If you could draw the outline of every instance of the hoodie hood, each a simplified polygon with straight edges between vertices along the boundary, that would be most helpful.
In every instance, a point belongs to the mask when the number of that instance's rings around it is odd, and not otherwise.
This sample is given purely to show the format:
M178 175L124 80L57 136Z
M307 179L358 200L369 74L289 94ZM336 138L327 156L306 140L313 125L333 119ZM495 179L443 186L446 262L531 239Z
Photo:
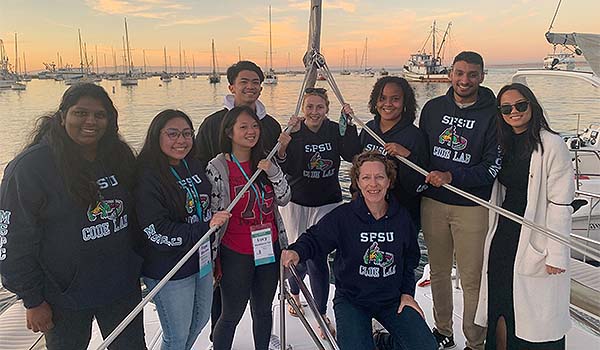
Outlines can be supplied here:
M262 120L266 115L267 114L265 105L259 100L256 100L255 104L256 108L256 113L259 119ZM231 110L235 107L234 102L234 95L230 94L229 94L224 97L224 106L227 110Z
M381 117L377 112L374 117L374 120L368 123L370 128L374 130L377 134L382 135L392 135L408 126L414 124L410 120L406 118L402 118L390 129L384 133L382 132L380 127Z
M464 110L478 110L482 109L487 108L496 104L496 99L494 94L492 90L484 86L480 86L478 91L477 100L474 104L470 106L463 109ZM452 86L451 86L446 93L446 97L450 102L458 107L454 99L454 90Z
M357 198L351 201L353 211L360 221L368 224L376 222L383 219L387 219L391 216L395 216L399 210L399 206L398 202L395 197L396 196L391 195L391 190L389 188L387 198L388 196L388 208L386 213L383 217L378 220L375 219L370 212L366 204L363 196L358 191Z

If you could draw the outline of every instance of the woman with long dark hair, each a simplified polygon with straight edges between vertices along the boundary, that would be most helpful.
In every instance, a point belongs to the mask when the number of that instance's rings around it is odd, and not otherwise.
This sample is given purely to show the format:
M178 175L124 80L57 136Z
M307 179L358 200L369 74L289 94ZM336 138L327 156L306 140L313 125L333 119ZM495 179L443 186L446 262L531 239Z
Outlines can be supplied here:
M486 350L517 349L565 349L565 335L570 327L569 306L569 248L541 234L490 211L490 225L485 244L479 303L475 320L478 325L487 326ZM568 237L571 231L572 201L574 197L574 173L569 152L561 137L550 128L540 104L531 90L525 85L514 83L502 88L497 95L498 111L498 135L503 157L502 168L494 185L491 202Z
M279 274L279 257L281 249L287 246L287 236L277 207L287 204L290 198L290 189L282 171L274 162L264 159L266 154L262 144L261 125L255 111L245 105L231 108L223 118L220 134L220 141L223 152L210 161L207 167L207 176L212 185L212 204L213 212L225 209L258 169L264 170L257 179L244 194L231 211L232 217L217 233L214 245L218 250L218 263L221 267L222 275L220 284L222 303L222 312L213 332L213 343L216 350L230 350L236 329L249 300L252 310L254 345L256 350L268 350L272 321L271 307L277 285Z
M92 84L77 84L66 89L57 112L41 118L29 144L6 168L0 191L0 247L0 271L3 285L22 299L27 311L27 325L30 330L44 332L48 349L83 349L87 347L91 336L92 319L96 319L105 338L141 300L139 278L141 259L134 251L134 238L137 230L133 226L131 189L134 153L118 134L118 113L106 91L102 87ZM141 314L112 342L111 349L145 349L142 315Z
M209 230L209 226L221 226L230 216L225 211L213 214L210 209L211 186L205 175L205 170L200 161L192 157L195 153L194 133L191 119L183 111L168 109L157 114L150 124L144 145L138 156L135 193L137 217L143 230L144 243L142 276L148 288L153 289L160 281L199 240ZM162 350L190 349L208 320L211 308L213 283L210 240L206 241L163 287L154 298L162 328Z

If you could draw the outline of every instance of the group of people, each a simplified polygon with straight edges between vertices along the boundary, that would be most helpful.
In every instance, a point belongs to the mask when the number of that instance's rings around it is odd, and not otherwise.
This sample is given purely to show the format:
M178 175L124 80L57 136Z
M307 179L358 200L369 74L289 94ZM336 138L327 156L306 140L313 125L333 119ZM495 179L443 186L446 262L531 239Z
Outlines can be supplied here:
M26 148L7 166L0 189L0 271L3 285L23 300L29 330L44 332L48 349L82 349L88 346L94 317L104 338L141 301L140 280L151 290L213 226L216 231L153 297L163 331L161 349L190 349L210 318L213 349L231 350L237 325L250 301L254 348L268 350L273 320L271 306L277 287L280 265L295 265L301 276L307 274L318 309L342 349L453 349L451 270L455 257L464 297L463 326L467 349L564 349L569 320L568 248L445 189L447 183L568 236L574 191L573 172L566 145L549 126L539 102L529 88L520 84L505 85L497 95L483 86L484 64L479 53L464 51L455 57L450 75L452 85L446 94L424 104L416 127L417 107L414 90L403 77L383 76L374 85L368 104L373 117L366 125L387 143L380 146L366 130L357 131L351 105L342 106L343 126L328 118L330 102L325 88L309 88L304 91L301 116L292 116L286 133L259 100L264 74L254 62L240 61L227 69L230 94L225 97L225 107L205 118L197 131L186 113L168 108L153 118L138 157L119 135L117 111L104 88L91 84L74 85L65 92L57 112L41 118ZM431 270L434 327L431 331L414 296L420 250L417 239L420 228L425 236ZM146 349L141 313L112 343L109 349ZM329 291L328 253L334 251L335 323L326 316ZM352 163L350 173L352 200L343 204L339 175L341 159ZM229 212L228 207L257 170L262 172ZM397 159L399 155L430 171L424 177ZM373 337L372 318L380 322L389 333L384 337ZM291 294L302 312L297 282L289 280ZM264 158L278 141L281 146L272 161ZM290 306L288 313L298 317L297 309Z

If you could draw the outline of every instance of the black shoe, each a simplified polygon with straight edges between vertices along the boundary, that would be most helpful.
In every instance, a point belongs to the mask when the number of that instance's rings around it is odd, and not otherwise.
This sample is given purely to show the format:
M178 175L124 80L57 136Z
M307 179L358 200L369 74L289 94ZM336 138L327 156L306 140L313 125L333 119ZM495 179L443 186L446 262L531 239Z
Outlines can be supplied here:
M456 345L453 338L453 335L448 336L442 335L442 334L438 332L438 330L434 328L432 331L432 333L436 340L439 346L439 349L452 349L456 347Z

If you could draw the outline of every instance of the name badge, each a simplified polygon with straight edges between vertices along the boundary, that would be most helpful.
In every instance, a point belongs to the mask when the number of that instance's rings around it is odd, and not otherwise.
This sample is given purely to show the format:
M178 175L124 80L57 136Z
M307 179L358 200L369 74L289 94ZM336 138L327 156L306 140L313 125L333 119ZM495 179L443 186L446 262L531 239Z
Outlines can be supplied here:
M212 269L211 247L210 240L206 242L202 243L199 249L199 257L200 277L203 277L211 273Z
M267 224L260 225L255 225L250 227L253 246L254 258L255 266L258 266L275 262L275 257L273 247L272 236L272 232L271 225Z

